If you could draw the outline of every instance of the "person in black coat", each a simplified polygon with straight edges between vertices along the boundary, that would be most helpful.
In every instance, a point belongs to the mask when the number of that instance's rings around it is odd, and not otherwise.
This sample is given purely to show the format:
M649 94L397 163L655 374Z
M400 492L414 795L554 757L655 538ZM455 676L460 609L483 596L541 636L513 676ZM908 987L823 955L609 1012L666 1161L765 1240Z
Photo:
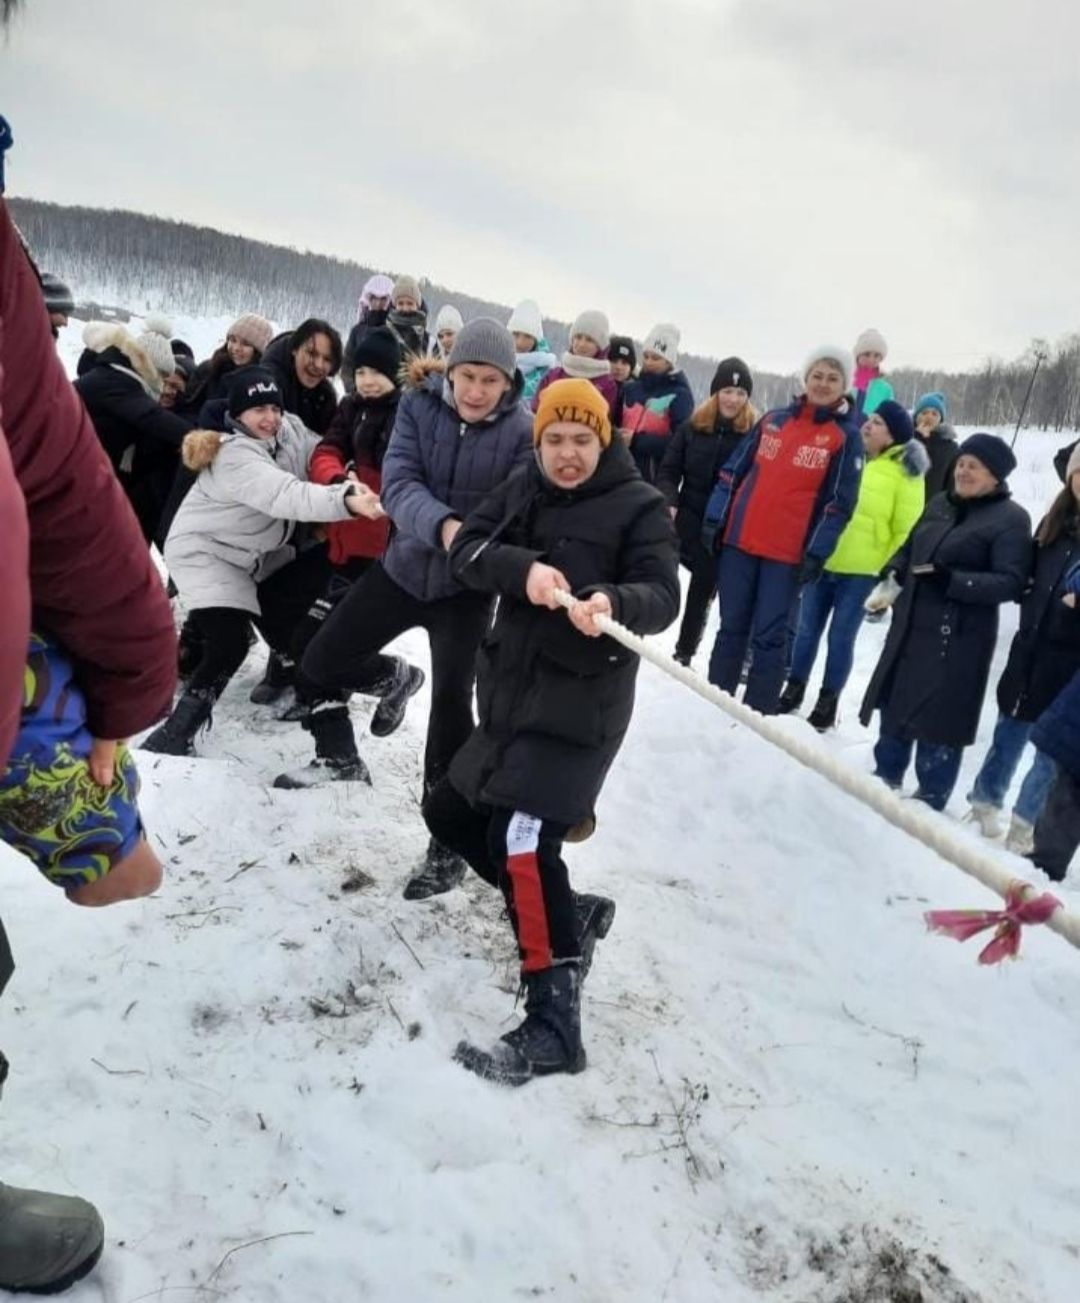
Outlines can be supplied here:
M516 1085L538 1074L580 1071L586 1064L580 1036L580 978L596 936L606 934L615 908L611 901L575 897L561 855L563 840L591 832L597 798L632 716L638 659L600 632L594 617L610 615L640 634L660 632L677 617L679 600L675 538L661 494L643 482L623 442L613 441L607 402L587 380L558 380L543 391L533 426L538 457L520 468L469 515L450 548L450 572L465 586L500 596L497 617L480 650L477 668L478 725L454 758L446 779L429 793L423 809L432 836L459 852L486 881L502 888L519 947L527 996L525 1021L488 1052L462 1042L455 1057L479 1075ZM576 594L579 603L569 613L556 602L556 591Z
M226 407L233 375L238 368L259 364L273 337L273 327L267 319L255 313L246 313L237 318L229 327L224 343L207 359L198 365L186 388L184 399L184 413L196 419L206 403L217 402Z
M970 792L971 814L985 836L998 836L1001 831L998 816L1034 724L1080 668L1080 610L1067 599L1067 586L1080 561L1080 452L1066 486L1056 498L1035 534L1034 573L1022 600L1019 629L1012 642L1008 660L997 687L999 715L992 743ZM1054 762L1038 750L1025 778L1014 808L1006 842L1007 848L1023 854L1031 850L1034 825L1055 776Z
M176 370L167 331L150 329L156 324L151 317L143 334L135 338L123 326L92 322L83 333L88 353L84 370L75 383L100 440L133 507L147 542L153 540L179 464L179 446L193 424L160 404L163 384Z
M698 650L716 587L716 559L702 546L701 535L706 506L720 470L759 417L749 400L754 386L750 370L740 358L732 357L720 362L710 385L710 398L696 409L689 420L680 425L668 443L656 481L672 512L679 543L680 561L692 576L673 658L687 667Z
M936 494L949 490L952 485L951 473L958 454L956 434L952 426L946 423L947 408L945 395L937 390L919 397L912 411L916 436L925 448L930 460L930 465L925 480L926 500L928 504Z
M353 394L355 387L356 353L360 345L369 333L386 325L389 313L394 282L386 274L377 273L368 278L359 297L357 320L351 330L345 343L341 375L346 394Z
M1034 829L1034 843L1030 858L1054 880L1060 881L1065 878L1070 862L1080 846L1080 671L1037 721L1032 737L1037 748L1057 763L1056 775ZM1077 572L1073 599L1080 603L1080 573Z
M968 438L959 450L952 491L935 497L909 539L888 567L902 585L887 641L864 698L860 719L867 725L875 708L881 711L880 735L874 750L877 777L899 790L914 750L919 799L938 810L945 808L958 776L963 751L975 738L997 634L999 605L1020 598L1031 568L1030 520L1026 511L1011 501L1005 481L1017 463L1008 445L994 435L979 433Z
M293 331L277 336L266 350L261 363L273 372L281 392L285 411L298 416L309 429L320 435L326 435L339 402L337 393L331 381L341 367L343 354L342 343L338 332L324 320L309 317Z

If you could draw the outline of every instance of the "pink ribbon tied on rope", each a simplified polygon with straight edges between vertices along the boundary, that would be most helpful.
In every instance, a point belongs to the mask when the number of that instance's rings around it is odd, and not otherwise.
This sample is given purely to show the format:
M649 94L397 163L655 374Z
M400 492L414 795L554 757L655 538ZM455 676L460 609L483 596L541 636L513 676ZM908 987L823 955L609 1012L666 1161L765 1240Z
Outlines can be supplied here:
M1017 879L1010 886L1006 895L1005 908L1000 910L938 910L925 912L924 917L930 931L943 934L962 942L992 927L996 928L994 936L978 955L979 964L995 964L1006 958L1015 958L1019 951L1022 925L1044 924L1063 903L1048 892L1035 897L1028 894L1034 890L1026 883Z

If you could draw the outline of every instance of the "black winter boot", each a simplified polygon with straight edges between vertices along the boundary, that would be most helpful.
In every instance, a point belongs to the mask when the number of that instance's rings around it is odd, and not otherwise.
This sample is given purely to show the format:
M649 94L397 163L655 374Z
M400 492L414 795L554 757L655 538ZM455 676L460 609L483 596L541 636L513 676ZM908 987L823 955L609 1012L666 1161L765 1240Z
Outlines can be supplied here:
M421 864L407 882L402 893L405 900L419 900L447 892L460 885L466 875L467 863L460 855L431 838Z
M96 1207L81 1198L13 1187L0 1183L0 1291L42 1295L61 1293L90 1272L100 1258L104 1243L104 1226Z
M386 737L396 731L403 721L409 699L418 691L425 681L425 675L421 668L411 665L402 658L394 658L396 663L394 672L387 682L376 689L381 698L371 718L370 731L375 737Z
M199 730L210 724L214 695L204 690L187 690L179 698L169 718L149 735L142 743L140 749L161 754L177 756L190 756L194 754L194 739Z
M249 699L253 704L264 705L273 704L290 688L294 685L296 668L295 663L271 650L268 658L265 672L261 681L252 689Z
M181 628L178 638L178 678L184 683L191 677L201 660L204 653L205 642L197 627L191 623L190 617Z
M777 714L785 714L795 712L801 705L805 697L806 683L797 679L790 678L784 688L779 699L777 710Z
M314 736L317 756L303 768L281 774L274 781L274 787L280 789L304 789L336 781L360 781L371 785L371 775L357 751L351 720L346 706L336 701L315 706L303 723L303 727Z
M606 937L612 926L616 910L616 903L609 898L597 895L575 893L574 903L580 940L580 981L584 981L590 970L597 941Z
M837 721L838 703L838 694L828 689L822 688L815 706L808 717L808 723L819 732L825 732L833 727Z
M510 1086L519 1086L535 1077L560 1073L577 1074L586 1068L586 1055L581 1041L580 1018L580 973L577 963L559 963L551 968L525 976L526 996L526 1017L520 1025L503 1036L489 1052L463 1041L459 1043L454 1054L455 1060L482 1078Z

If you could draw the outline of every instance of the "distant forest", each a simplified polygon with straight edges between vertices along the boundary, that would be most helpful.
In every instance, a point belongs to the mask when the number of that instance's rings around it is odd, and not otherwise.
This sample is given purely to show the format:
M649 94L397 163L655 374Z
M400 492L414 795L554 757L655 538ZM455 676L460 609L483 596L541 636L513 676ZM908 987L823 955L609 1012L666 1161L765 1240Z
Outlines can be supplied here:
M327 318L345 334L355 319L360 288L375 269L353 262L226 234L213 229L132 212L59 205L26 199L9 199L11 210L41 267L70 282L83 317L108 307L140 314L155 309L208 317L256 310L285 327L313 315ZM949 420L964 425L1006 425L1017 421L1029 385L1036 353L1044 354L1024 424L1056 430L1080 428L1080 336L1079 332L1054 343L1035 339L1026 354L1009 363L989 358L981 369L968 373L899 369L888 373L899 399L909 405L917 394L939 389L949 397ZM442 303L453 302L467 319L484 314L507 320L512 305L491 302L420 278L432 319ZM792 392L792 377L755 371L755 403L763 408L787 402ZM698 398L706 396L716 360L684 354L680 362ZM567 346L568 323L545 317L547 339L557 354Z

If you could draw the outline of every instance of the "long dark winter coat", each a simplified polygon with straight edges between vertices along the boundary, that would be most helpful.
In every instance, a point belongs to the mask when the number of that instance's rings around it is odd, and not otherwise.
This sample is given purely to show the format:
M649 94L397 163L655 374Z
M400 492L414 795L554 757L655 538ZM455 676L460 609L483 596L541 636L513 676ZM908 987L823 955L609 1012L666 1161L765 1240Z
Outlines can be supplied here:
M960 748L974 741L997 635L999 605L1020 598L1031 568L1030 518L1003 490L993 496L963 500L939 493L892 564L904 588L895 606L890 633L862 704L861 719L867 725L874 710L880 708L882 733ZM947 585L911 574L912 567L935 562L952 570Z
M710 555L701 544L701 534L706 506L720 470L758 419L758 414L748 402L731 422L719 416L715 395L697 408L689 420L682 423L668 442L656 483L670 507L676 507L675 525L682 562L690 568Z
M292 349L293 333L289 332L275 338L268 347L261 361L261 365L268 367L274 374L281 391L284 410L297 416L309 430L322 436L327 432L338 404L337 392L330 380L324 380L313 389L305 388L298 379Z
M1037 748L1047 754L1065 769L1074 780L1080 781L1080 673L1079 671L1038 720L1032 734L1032 740Z
M1070 527L1049 546L1035 548L1034 571L1030 587L1022 599L1019 628L1011 645L1008 660L997 687L997 702L1002 713L1025 722L1034 722L1058 695L1080 667L1080 609L1067 606L1062 600L1066 575L1080 559L1080 521L1074 514Z
M433 359L418 359L411 365L409 375L412 386L402 397L382 469L382 505L396 526L382 564L392 580L420 601L434 601L462 591L447 566L441 542L441 525L450 518L463 519L508 477L517 463L532 459L532 417L520 400L522 381L520 374L491 417L478 424L465 423L454 406L451 386L442 373L444 364Z
M619 749L631 717L639 659L607 637L589 638L576 631L565 613L531 605L524 594L530 565L539 558L561 570L579 597L601 589L610 597L615 618L640 634L657 633L671 624L680 610L675 537L662 495L642 481L625 446L617 441L602 456L596 473L576 491L559 490L545 478L534 460L520 469L469 516L450 551L450 567L461 584L500 595L497 618L479 653L477 665L478 725L451 765L450 780L468 800L526 812L571 826L591 814L606 775Z
M161 382L153 363L123 326L96 326L86 371L74 382L101 442L131 502L147 539L153 537L180 461L179 449L185 435L193 428L191 422L159 405Z

